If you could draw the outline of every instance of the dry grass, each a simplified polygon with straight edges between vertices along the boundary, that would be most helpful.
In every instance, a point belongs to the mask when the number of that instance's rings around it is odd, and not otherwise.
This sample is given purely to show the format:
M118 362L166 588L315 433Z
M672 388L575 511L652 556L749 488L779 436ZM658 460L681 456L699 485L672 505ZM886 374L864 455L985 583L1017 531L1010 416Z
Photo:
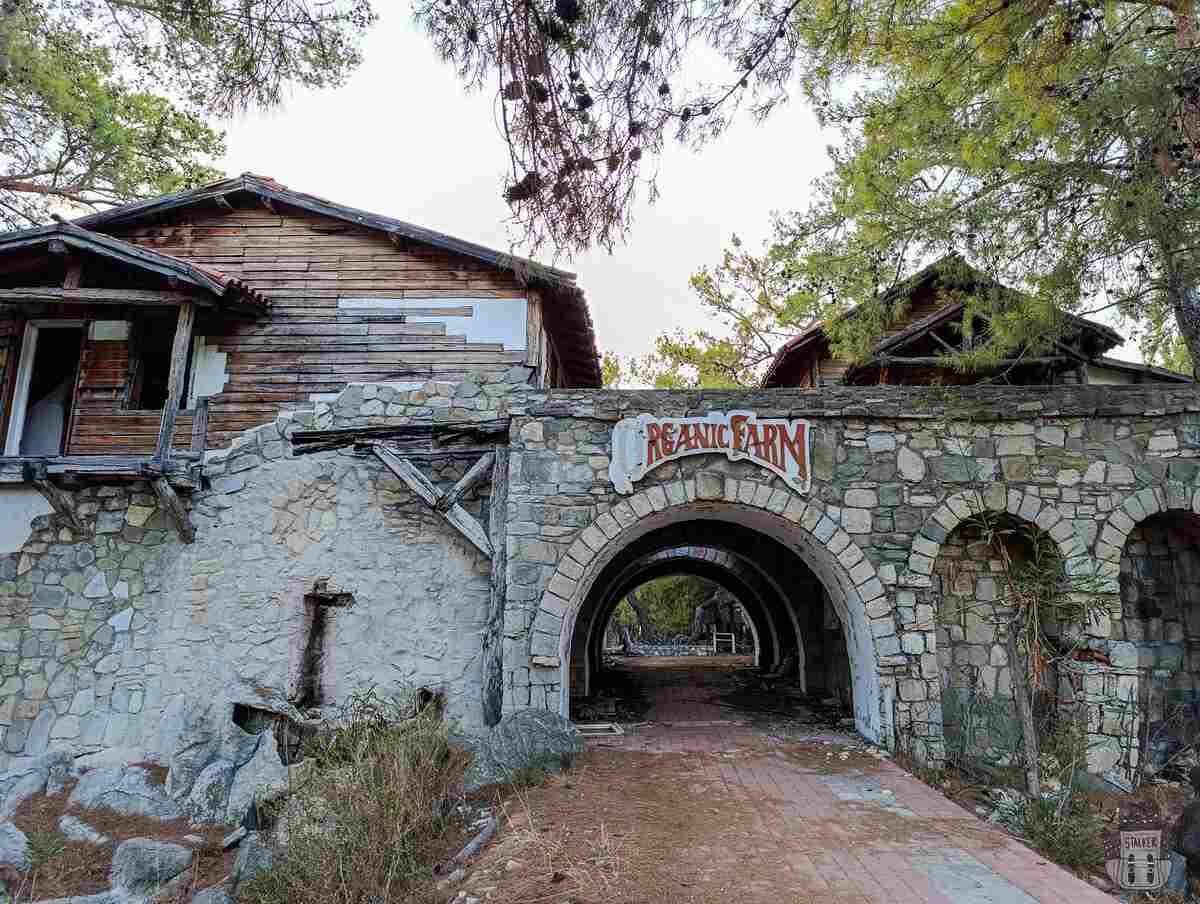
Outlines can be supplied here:
M396 904L426 900L418 885L432 876L433 865L446 859L462 842L452 830L451 807L460 785L467 758L449 745L445 727L435 707L429 707L412 716L411 707L402 701L383 701L371 694L352 701L342 727L322 737L319 747L308 750L316 765L312 780L294 793L286 808L288 845L277 853L274 867L239 891L239 900L254 904Z
M221 827L194 828L186 819L162 820L152 817L132 816L104 808L84 810L66 805L71 791L69 786L63 793L52 796L40 793L22 802L12 822L28 837L33 870L10 885L14 904L47 899L95 894L109 889L109 872L114 851L121 842L133 838L148 838L194 847L196 852L186 883L188 887L197 890L219 883L232 869L234 853L222 851L220 842L225 829ZM59 818L67 814L74 815L111 840L101 845L67 840L58 830ZM204 844L194 845L183 840L184 835L198 835L204 839Z

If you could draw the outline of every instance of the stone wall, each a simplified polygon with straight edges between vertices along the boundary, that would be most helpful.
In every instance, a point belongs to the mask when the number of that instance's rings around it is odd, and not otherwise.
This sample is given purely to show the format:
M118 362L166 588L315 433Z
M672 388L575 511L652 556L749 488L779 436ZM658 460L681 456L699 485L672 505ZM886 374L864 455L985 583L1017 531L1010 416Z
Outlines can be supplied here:
M0 557L0 758L33 754L58 745L130 760L165 759L197 724L228 721L235 705L301 716L292 706L304 677L314 617L305 599L316 583L353 595L351 605L330 610L325 622L318 682L326 712L338 708L353 692L424 686L443 692L450 715L468 729L479 723L480 637L490 594L490 562L420 501L375 458L349 449L293 458L287 437L296 429L494 418L498 399L529 374L519 367L503 381L429 384L417 391L355 385L334 403L287 414L242 436L228 449L209 453L204 464L205 490L186 496L197 541L185 546L145 483L88 486L70 493L84 532L59 525L55 515L39 516L20 551ZM472 462L461 459L420 464L426 476L444 488L452 485ZM462 503L485 523L489 483L483 482Z
M190 497L197 542L183 546L144 485L97 486L72 492L86 529L80 536L44 515L20 551L0 558L0 748L10 757L62 745L151 759L167 757L195 721L230 719L234 705L287 712L303 674L313 621L304 598L319 581L354 598L327 618L321 686L330 707L369 685L428 684L446 693L451 716L468 727L479 722L480 633L488 602L490 562L422 505L375 460L346 450L294 458L287 438L298 428L511 418L504 660L505 709L566 707L577 616L602 570L646 531L704 520L754 532L797 555L824 589L844 631L860 730L888 744L913 744L919 754L940 759L943 723L941 645L955 642L947 626L939 644L934 566L954 529L974 512L993 509L1037 525L1053 537L1072 572L1099 574L1112 615L1088 627L1096 651L1119 655L1128 636L1118 592L1121 550L1138 524L1160 511L1200 512L1200 398L1188 387L892 388L754 392L534 391L523 385L528 372L519 367L504 380L427 385L413 392L386 386L350 386L334 404L293 412L244 435L205 461L205 487ZM802 497L761 468L708 453L654 469L627 498L615 493L607 475L612 425L629 414L691 415L738 409L812 420L812 490ZM485 525L486 483L466 503ZM462 473L462 463L427 473L444 486ZM822 596L807 593L796 605L825 606Z

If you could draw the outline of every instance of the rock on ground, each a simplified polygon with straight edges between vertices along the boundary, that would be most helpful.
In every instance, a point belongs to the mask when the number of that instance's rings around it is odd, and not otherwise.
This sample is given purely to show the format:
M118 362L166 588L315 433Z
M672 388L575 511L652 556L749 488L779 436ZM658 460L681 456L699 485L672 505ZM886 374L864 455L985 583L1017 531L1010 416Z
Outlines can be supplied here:
M0 774L0 820L11 819L19 805L28 798L46 789L52 770L59 771L68 768L74 758L68 751L55 751L26 761Z
M473 758L464 780L466 790L470 792L487 785L508 782L522 769L535 769L554 773L568 767L584 747L583 738L577 728L559 714L545 710L522 710L507 716L484 737L467 745L472 748Z
M202 770L192 785L190 793L181 805L182 812L191 819L193 823L219 823L224 821L226 816L228 791L232 781L235 767L233 763L225 760L218 760L211 763Z
M234 825L242 822L253 804L280 796L290 789L290 769L281 762L272 731L267 730L260 733L257 747L252 757L236 771L229 787L225 820L229 824Z
M191 904L234 904L233 899L225 888L221 886L213 886L197 893L192 899Z
M28 841L25 835L11 822L0 823L0 866L11 866L21 873L28 872L32 865L28 853Z
M164 787L151 783L147 770L137 766L113 766L95 769L82 775L69 800L70 804L81 806L85 809L103 806L124 814L156 817L164 819L179 817L180 808L167 794Z
M261 833L254 832L247 835L240 843L230 882L230 893L235 895L238 887L241 883L252 879L260 873L272 868L275 853L272 848L264 839Z
M109 877L114 892L140 897L152 895L191 865L194 853L191 849L180 845L143 838L134 838L121 843L114 853Z
M108 836L102 834L82 820L72 815L65 815L60 818L58 825L59 831L71 841L81 841L99 845L106 843L110 840Z

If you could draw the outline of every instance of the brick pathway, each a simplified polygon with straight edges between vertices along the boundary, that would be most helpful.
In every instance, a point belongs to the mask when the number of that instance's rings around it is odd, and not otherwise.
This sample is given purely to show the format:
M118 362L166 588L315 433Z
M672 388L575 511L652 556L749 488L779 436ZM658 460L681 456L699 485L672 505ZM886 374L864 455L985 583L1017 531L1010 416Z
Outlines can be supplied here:
M660 766L693 808L697 799L729 819L713 818L707 836L680 838L672 852L680 872L712 891L737 875L736 895L717 899L744 902L873 902L934 902L940 904L1113 904L1115 899L1051 863L995 827L977 818L884 758L871 755L855 737L830 731L780 737L739 718L690 681L665 681L652 692L653 705L644 724L626 728L626 735L589 741L589 747L606 760L628 751L641 761L649 753ZM631 795L654 800L650 788L630 788Z

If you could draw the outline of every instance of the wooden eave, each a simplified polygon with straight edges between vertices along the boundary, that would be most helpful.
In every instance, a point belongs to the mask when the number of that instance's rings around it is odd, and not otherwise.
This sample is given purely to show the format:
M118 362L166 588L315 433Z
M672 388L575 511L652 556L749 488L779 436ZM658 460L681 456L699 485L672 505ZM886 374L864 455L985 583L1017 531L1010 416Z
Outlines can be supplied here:
M87 253L160 277L172 288L168 290L37 287L0 288L0 304L25 304L33 302L96 304L169 305L189 301L236 316L260 317L268 313L269 300L237 279L196 265L188 261L69 224L60 222L52 225L0 235L0 258L44 250L45 254Z
M230 200L238 195L249 195L266 204L278 204L385 233L395 244L414 242L473 259L513 274L523 285L541 290L546 301L543 316L560 351L561 362L576 387L599 387L602 379L593 323L583 291L577 286L575 274L390 217L368 212L288 188L268 178L248 173L201 188L119 207L77 219L74 225L91 230L110 230L162 217L188 208L209 205L231 208Z
M910 345L955 319L961 319L966 308L967 300L950 303L879 342L871 349L871 357L861 364L850 367L845 374L849 383L852 374L878 367L881 359L889 359L893 352ZM824 324L819 324L789 341L780 349L764 377L761 385L768 388L777 385L776 377L790 367L792 361L807 350L818 351L823 345L827 347L827 337ZM1091 336L1095 341L1089 349L1063 349L1069 356L1088 361L1095 361L1099 355L1124 341L1113 328L1068 313L1065 318L1073 325L1077 336ZM950 255L921 270L884 295L879 303L892 304L901 296L913 293L925 283L944 275L948 265L967 266L955 255ZM1016 296L1016 292L996 282L980 272L970 268L977 278L973 280L954 279L949 284L967 290L973 285L983 285L1009 292ZM860 308L854 308L842 315L843 319L858 316Z

